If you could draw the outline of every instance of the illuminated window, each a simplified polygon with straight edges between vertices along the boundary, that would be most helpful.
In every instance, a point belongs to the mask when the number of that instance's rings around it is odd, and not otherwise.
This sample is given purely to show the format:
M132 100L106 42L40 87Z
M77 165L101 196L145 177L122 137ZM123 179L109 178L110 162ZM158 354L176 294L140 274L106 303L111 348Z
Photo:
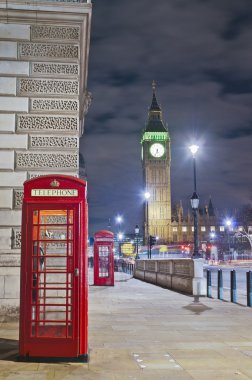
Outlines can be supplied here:
M242 232L243 231L243 227L241 226L239 226L238 229L238 231Z
M220 226L220 232L224 232L225 230L224 226Z
M215 226L211 226L210 229L211 232L214 232L215 230Z
M173 227L173 232L177 232L177 227Z
M204 226L201 227L201 232L205 232L206 231L206 227Z
M187 227L183 226L182 227L182 232L187 232Z
M194 232L194 227L192 227L192 232Z

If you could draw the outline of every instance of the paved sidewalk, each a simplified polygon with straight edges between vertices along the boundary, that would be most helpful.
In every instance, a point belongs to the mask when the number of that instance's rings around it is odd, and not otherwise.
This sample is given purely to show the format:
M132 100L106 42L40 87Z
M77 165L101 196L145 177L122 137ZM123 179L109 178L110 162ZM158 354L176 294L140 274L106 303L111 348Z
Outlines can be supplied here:
M186 380L190 379L203 380L238 380L252 379L252 309L213 299L201 298L199 303L194 302L193 298L133 279L128 275L121 273L117 273L115 287L100 287L90 286L89 299L89 335L90 359L88 364L59 363L55 364L19 363L14 359L17 353L18 323L0 324L0 379L17 380L80 380L116 380L137 379L156 380L160 379L169 380Z

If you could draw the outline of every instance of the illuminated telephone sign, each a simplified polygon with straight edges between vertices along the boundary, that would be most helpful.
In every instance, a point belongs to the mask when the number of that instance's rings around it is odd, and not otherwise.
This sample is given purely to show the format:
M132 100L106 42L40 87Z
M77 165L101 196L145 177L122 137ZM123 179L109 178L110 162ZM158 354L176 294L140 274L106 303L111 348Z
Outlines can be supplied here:
M20 296L20 327L19 354L21 360L42 361L69 361L74 360L87 361L88 357L87 332L88 320L87 308L88 292L87 273L88 269L87 260L87 217L86 182L74 177L59 175L43 176L25 182L22 215L21 281Z
M113 250L114 246L114 236L112 232L108 231L99 231L94 234L94 285L109 286L114 286L114 254Z

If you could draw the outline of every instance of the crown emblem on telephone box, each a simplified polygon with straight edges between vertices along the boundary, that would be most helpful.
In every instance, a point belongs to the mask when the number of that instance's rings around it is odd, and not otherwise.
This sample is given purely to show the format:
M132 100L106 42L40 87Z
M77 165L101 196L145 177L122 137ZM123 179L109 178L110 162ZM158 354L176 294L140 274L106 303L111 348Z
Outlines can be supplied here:
M55 178L50 184L50 186L55 188L60 186L60 184Z

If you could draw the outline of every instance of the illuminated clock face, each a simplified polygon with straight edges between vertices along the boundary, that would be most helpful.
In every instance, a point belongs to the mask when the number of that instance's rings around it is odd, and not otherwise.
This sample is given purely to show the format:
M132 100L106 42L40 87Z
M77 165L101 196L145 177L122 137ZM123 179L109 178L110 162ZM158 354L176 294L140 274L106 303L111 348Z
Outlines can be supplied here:
M165 150L163 145L159 143L155 143L151 145L150 150L151 155L156 158L162 157L164 154Z

